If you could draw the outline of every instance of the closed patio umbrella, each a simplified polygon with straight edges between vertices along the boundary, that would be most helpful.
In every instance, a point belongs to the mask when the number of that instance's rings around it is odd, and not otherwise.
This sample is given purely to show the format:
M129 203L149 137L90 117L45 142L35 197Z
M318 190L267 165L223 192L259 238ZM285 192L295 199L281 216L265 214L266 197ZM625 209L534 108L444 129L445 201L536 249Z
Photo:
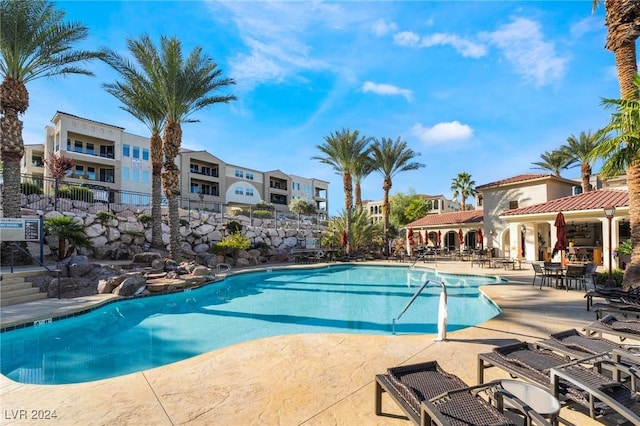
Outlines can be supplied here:
M414 232L412 228L411 227L408 231L408 242L410 246L413 246L414 244L414 240L413 238Z
M564 215L560 211L556 217L554 224L556 227L556 232L557 240L553 250L552 255L553 257L559 250L562 254L564 251L566 246L565 229L566 224L565 223Z
M418 245L422 245L423 244L423 240L421 231L419 229L418 232Z
M441 232L440 229L437 233L436 240L436 245L439 246L441 245Z
M346 231L343 230L341 236L340 243L342 247L345 247L347 244L347 236Z
M460 227L458 234L458 238L460 246L462 246L464 242L464 237L462 229Z
M483 229L479 228L476 235L477 243L480 247L481 250L483 247L483 235L482 230Z

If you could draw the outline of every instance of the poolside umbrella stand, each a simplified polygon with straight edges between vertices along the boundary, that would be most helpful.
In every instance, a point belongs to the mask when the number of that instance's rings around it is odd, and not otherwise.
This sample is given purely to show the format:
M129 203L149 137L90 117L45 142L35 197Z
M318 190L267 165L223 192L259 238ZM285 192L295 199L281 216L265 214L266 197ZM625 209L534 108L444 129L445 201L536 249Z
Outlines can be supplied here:
M552 255L553 257L559 251L561 254L561 263L564 263L564 251L566 247L565 228L566 225L564 215L560 211L556 217L554 224L556 227L556 234L557 240L553 250Z

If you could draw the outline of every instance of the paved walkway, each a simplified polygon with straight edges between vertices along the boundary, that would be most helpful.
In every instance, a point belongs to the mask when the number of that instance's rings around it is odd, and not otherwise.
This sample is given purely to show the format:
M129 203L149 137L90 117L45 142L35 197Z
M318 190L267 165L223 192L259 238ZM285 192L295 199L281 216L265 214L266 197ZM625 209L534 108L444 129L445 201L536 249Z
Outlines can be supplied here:
M55 410L57 417L46 424L74 425L384 425L410 425L401 410L384 394L383 401L384 416L374 415L374 376L392 366L437 359L445 370L458 375L469 384L476 384L477 354L516 340L534 341L569 328L581 328L596 317L586 310L582 292L531 287L532 270L510 271L470 268L468 262L438 262L438 269L448 272L502 274L510 283L483 287L483 291L501 307L503 313L483 324L448 334L448 341L434 342L434 335L389 336L342 334L308 334L271 337L234 345L165 366L116 378L80 384L48 386L19 384L0 375L1 425L41 424L42 420L20 419L21 412L29 417L38 410ZM50 312L71 309L72 301L51 300L2 308L2 322L46 315ZM564 408L560 415L574 425L601 424L572 409ZM497 369L487 370L487 379L505 377ZM94 304L93 298L85 298L81 303Z

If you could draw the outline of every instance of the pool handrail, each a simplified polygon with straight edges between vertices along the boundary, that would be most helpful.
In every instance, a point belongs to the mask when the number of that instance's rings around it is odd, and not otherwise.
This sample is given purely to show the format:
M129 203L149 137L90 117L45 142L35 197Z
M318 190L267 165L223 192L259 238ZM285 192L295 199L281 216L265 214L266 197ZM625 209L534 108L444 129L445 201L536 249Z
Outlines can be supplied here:
M409 267L409 269L414 269L416 264L421 260L431 253L425 251L425 252L420 255ZM434 252L434 260L436 267L437 265L437 253Z
M442 281L426 280L416 292L410 300L396 318L392 319L392 334L395 334L395 325L396 321L400 319L420 294L428 285L430 283L438 284L441 286L444 296L445 302L447 297L447 292L445 283ZM446 338L446 325L445 323L444 338ZM439 317L440 319L440 312Z

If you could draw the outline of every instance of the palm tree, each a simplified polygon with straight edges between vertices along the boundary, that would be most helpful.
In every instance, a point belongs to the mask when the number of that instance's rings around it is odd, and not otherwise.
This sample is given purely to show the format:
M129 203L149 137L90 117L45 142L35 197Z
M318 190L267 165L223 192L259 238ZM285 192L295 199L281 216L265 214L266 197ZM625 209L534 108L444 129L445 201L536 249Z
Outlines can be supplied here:
M462 211L466 211L466 199L476 194L475 181L471 179L471 175L466 172L461 172L452 180L451 189L453 191L453 195L454 199L461 197L461 201Z
M532 167L535 169L539 169L548 171L552 172L555 177L560 177L561 173L561 170L565 170L569 168L574 164L574 160L570 159L565 152L558 150L554 150L550 153L547 151L540 155L541 161L531 163L537 167Z
M601 143L604 134L600 133L592 134L590 130L589 133L581 132L578 138L572 134L567 140L567 144L561 147L560 151L564 153L571 162L580 163L581 170L582 192L584 193L592 190L592 185L589 183L592 172L590 161L590 152Z
M606 16L605 20L608 32L605 48L614 52L616 66L621 96L620 100L635 101L639 98L637 79L636 41L640 35L640 3L636 0L605 0L604 4ZM627 180L629 191L630 225L633 250L630 263L625 272L623 286L629 287L632 282L637 282L640 277L640 159L637 142L628 147L622 146L609 152L608 146L632 141L630 129L619 128L622 131L616 141L601 144L601 148L596 149L596 155L612 152L602 170L604 173L612 172L622 165L621 157L627 158ZM617 117L612 117L612 121L634 123L634 114L623 114ZM625 103L621 103L622 112L638 111L633 108L622 108ZM594 10L600 4L602 0L593 0ZM626 117L625 121L620 117ZM618 154L622 152L627 154Z
M55 216L45 220L43 225L46 235L54 236L58 238L58 260L64 259L72 255L74 251L80 248L92 248L90 240L85 231L84 225L81 219L76 219L69 216Z
M364 136L360 136L357 130L352 132L348 129L343 129L340 131L332 132L329 136L325 137L325 144L315 146L322 154L311 158L325 164L332 166L334 170L342 175L343 181L343 188L345 196L345 230L347 237L347 244L345 248L347 254L350 254L351 244L351 231L350 227L351 223L351 214L353 207L353 173L356 162L369 152L368 146L371 139Z
M151 98L154 103L153 108L161 111L165 121L162 150L164 157L162 181L169 208L169 226L170 230L169 245L170 257L179 262L182 256L179 240L179 224L178 199L180 195L179 180L180 171L175 163L182 141L182 123L198 122L190 117L195 111L217 103L227 103L237 98L233 95L215 96L210 93L236 83L231 79L221 77L222 72L211 58L202 54L202 47L195 47L185 60L182 56L181 42L177 38L160 37L160 52L147 35L142 35L139 40L129 40L129 50L138 53L136 59L144 72L149 78L150 87L158 92Z
M355 160L352 174L354 185L355 205L356 209L361 210L362 208L361 181L374 171L374 164L372 160L369 156L367 152L363 152L359 158Z
M160 91L153 88L148 75L138 69L137 66L112 50L103 48L104 61L120 74L122 81L102 85L106 91L118 99L123 104L122 108L143 123L151 131L150 151L152 170L151 218L152 230L151 246L157 248L164 248L162 236L162 186L161 175L163 163L162 140L161 133L165 123L163 112L155 106L160 104L160 100L151 98ZM140 66L141 62L138 58L144 57L144 53L136 50L139 46L129 40L128 44L132 55Z
M612 114L610 123L600 131L604 134L614 133L613 137L604 139L592 152L592 158L600 158L605 160L600 173L605 177L610 177L620 175L626 171L629 197L629 209L632 251L630 264L626 267L623 283L623 288L628 289L632 287L637 287L640 282L640 167L637 167L640 163L640 99L606 99L602 101L606 108L613 108L617 110ZM636 76L635 83L640 90L640 76Z
M416 170L426 166L423 164L412 160L421 154L407 147L407 143L399 137L394 141L390 138L382 138L374 143L371 148L371 154L375 169L383 176L383 200L382 204L384 247L385 253L388 248L390 208L389 197L389 193L392 187L392 178L398 173L407 171Z
M22 136L23 123L18 119L19 115L25 113L29 105L29 95L25 84L39 78L73 74L94 75L88 70L81 68L78 64L102 56L97 52L72 49L73 45L84 40L88 34L88 28L79 23L64 23L65 12L55 8L53 3L41 0L0 0L0 75L3 80L0 86L0 109L2 113L0 120L0 156L3 162L3 193L2 200L4 217L20 218L21 214L20 195L20 161L24 153L24 144Z

